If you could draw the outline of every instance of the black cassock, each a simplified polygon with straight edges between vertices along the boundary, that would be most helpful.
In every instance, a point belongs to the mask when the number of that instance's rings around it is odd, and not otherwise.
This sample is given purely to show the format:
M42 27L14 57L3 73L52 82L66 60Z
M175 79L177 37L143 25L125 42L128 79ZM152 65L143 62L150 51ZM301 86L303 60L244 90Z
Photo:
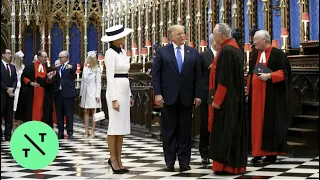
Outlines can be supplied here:
M243 56L244 58L243 52L239 49L229 45L225 45L221 50L217 60L215 80L215 88L216 90L219 84L224 86L227 90L224 100L219 109L214 109L214 115L210 140L209 153L209 157L215 161L234 168L244 168L247 164L247 122L245 118L245 98L244 85Z

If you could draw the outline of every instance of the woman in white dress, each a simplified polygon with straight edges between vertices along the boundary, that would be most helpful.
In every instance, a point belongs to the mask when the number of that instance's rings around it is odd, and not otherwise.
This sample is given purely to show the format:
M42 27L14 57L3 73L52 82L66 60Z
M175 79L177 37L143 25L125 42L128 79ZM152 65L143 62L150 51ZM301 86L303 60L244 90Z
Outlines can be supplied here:
M107 82L106 98L108 107L109 120L108 133L108 146L110 153L110 158L108 162L112 169L114 173L120 174L128 172L129 170L124 168L121 159L121 155L123 139L123 135L130 134L130 108L133 104L133 101L131 97L130 82L129 84L128 74L130 67L129 57L127 58L125 50L120 48L124 44L125 36L134 31L131 29L125 28L121 25L117 25L112 27L111 27L106 30L106 36L102 37L101 42L110 42L110 48L106 51L104 60L106 68Z
M101 94L101 73L100 69L97 64L97 56L95 51L90 51L89 53L88 51L87 63L87 67L84 67L82 77L80 93L80 107L85 109L84 110L84 114L85 130L84 138L88 138L89 136L88 125L89 127L89 118L90 114L92 116L95 112L96 108L101 108L100 96ZM95 121L92 121L92 130L91 128L90 138L94 138Z
M15 115L15 113L17 108L18 99L21 85L21 76L23 71L25 67L23 63L23 59L24 55L22 51L17 51L13 57L12 62L12 64L15 66L17 75L17 85L15 90L14 99L14 107L13 111ZM15 119L13 123L13 132L21 123L21 121ZM13 116L14 118L14 115Z

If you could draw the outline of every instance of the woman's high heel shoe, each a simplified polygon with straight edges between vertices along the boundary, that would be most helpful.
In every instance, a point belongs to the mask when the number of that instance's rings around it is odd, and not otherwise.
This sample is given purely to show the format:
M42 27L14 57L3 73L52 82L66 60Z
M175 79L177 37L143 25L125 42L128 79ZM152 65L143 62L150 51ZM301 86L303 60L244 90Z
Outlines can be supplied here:
M122 174L125 172L123 170L119 169L120 170L115 170L112 165L111 161L109 158L108 163L111 167L114 174Z
M124 168L122 169L121 169L124 173L128 173L130 171L128 169Z

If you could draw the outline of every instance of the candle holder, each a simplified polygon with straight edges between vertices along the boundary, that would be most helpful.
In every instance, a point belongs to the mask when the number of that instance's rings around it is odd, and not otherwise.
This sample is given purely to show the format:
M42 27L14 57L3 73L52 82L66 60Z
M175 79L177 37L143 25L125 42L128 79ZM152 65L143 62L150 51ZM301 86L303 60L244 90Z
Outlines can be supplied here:
M102 55L98 55L99 69L100 67L101 74L103 72L104 60L104 56Z
M201 40L200 44L201 52L204 52L204 48L207 47L207 44L205 40Z
M282 39L283 37L283 42L281 50L282 49L285 53L287 51L286 38L288 38L288 34L289 34L287 29L286 28L282 28L281 35Z
M104 65L104 61L101 61L101 63L100 68L102 74L104 69L104 67L103 69Z
M77 75L76 82L76 89L79 89L80 87L80 80L81 82L80 75L81 71L80 70L80 66L81 68L80 64L77 64L76 75Z
M303 13L302 15L302 19L301 20L303 23L304 27L303 32L304 30L304 41L307 41L308 40L307 35L307 24L309 21L309 14L307 13Z
M190 48L191 47L194 48L194 44L191 40L189 43Z
M127 56L130 63L131 63L131 58L132 54L131 50L127 50L126 53Z
M148 56L148 52L147 48L142 48L141 55L142 55L142 59L143 67L142 72L145 73L145 61L147 54Z
M249 70L249 65L250 55L249 57L251 50L252 52L251 45L250 43L245 43L244 48L244 52L245 52L247 57L246 60L246 71L248 74Z
M135 63L137 59L136 54L137 48L137 44L135 43L133 43L132 48L132 53L133 51L132 58L132 62Z
M272 47L280 49L279 48L279 41L277 40L272 40Z
M134 63L140 63L140 59L137 57L139 57L139 53L138 49L135 49L134 53L135 51L134 56L135 58Z
M147 58L148 62L150 58L150 48L152 47L151 42L149 39L146 43L147 53Z
M166 46L168 43L168 38L167 37L163 37L162 40L162 46Z

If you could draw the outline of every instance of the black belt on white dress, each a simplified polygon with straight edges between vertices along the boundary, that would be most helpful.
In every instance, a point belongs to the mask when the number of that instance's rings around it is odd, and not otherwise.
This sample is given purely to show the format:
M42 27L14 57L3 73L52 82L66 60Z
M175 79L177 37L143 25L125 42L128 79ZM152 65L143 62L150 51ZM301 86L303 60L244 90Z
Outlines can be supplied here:
M114 78L128 78L128 74L114 74Z

